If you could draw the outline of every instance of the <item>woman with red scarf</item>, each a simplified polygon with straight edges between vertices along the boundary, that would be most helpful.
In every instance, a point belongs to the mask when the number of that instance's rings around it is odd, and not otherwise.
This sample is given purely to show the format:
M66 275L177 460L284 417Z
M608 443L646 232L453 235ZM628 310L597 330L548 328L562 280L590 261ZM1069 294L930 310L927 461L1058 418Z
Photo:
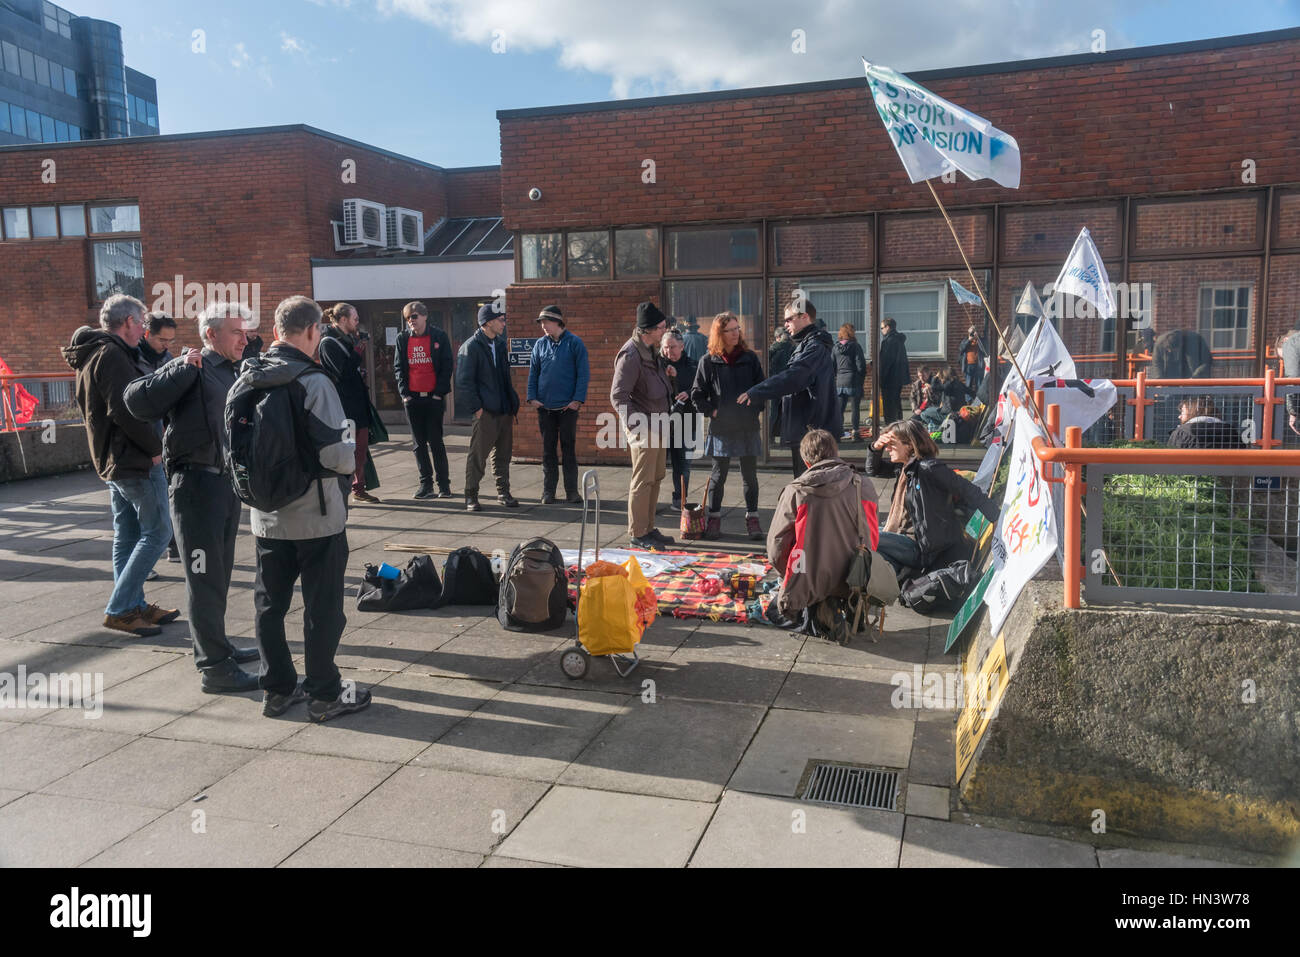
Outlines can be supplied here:
M759 418L761 404L740 405L736 399L765 379L757 354L747 347L739 320L732 312L722 312L715 317L710 331L707 354L699 360L691 396L696 409L709 419L709 433L703 454L713 457L708 518L704 538L716 540L721 537L721 513L725 484L732 458L739 458L745 495L747 535L752 540L764 540L764 535L758 516L758 495L757 460L762 451Z

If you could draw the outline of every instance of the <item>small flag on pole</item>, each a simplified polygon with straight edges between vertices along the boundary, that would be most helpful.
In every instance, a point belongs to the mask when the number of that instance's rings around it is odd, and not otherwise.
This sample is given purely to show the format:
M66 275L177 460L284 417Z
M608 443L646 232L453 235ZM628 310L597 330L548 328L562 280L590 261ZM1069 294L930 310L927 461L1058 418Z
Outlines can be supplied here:
M1026 285L1018 302L1015 309L1015 314L1019 316L1031 316L1035 318L1042 318L1045 314L1043 304L1036 289L1031 281L1027 281Z
M1116 305L1104 264L1092 240L1088 229L1083 227L1055 283L1055 292L1084 299L1094 305L1102 319L1113 319L1116 315Z
M991 179L1008 188L1018 188L1020 181L1020 153L1016 140L984 119L932 93L903 75L883 66L871 64L863 58L863 63L876 107L911 181L916 184L957 168L971 180Z
M949 278L950 286L954 295L959 303L965 304L980 305L981 300L978 294L971 292L953 279Z

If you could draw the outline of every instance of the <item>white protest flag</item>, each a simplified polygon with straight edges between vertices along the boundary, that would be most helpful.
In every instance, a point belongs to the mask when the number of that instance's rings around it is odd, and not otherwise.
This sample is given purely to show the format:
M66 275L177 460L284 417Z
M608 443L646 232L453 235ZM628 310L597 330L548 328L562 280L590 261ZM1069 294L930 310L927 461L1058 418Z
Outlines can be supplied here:
M938 176L955 168L972 180L991 179L1008 188L1018 188L1020 181L1020 154L1018 144L1012 136L994 127L986 120L936 95L891 69L870 63L863 58L863 63L876 107L911 181L916 183Z
M1084 380L1030 376L1035 388L1043 391L1046 406L1055 405L1060 406L1060 434L1063 439L1070 426L1077 426L1085 432L1115 405L1117 398L1116 386L1108 379L1096 379Z
M1028 280L1015 309L1015 314L1041 318L1046 314L1039 294L1031 281Z
M1017 355L1016 361L1020 369L1032 379L1038 376L1071 379L1077 378L1077 372L1073 359L1056 329L1044 315L1037 322L1026 338ZM1002 396L1013 390L1023 398L1025 394L1024 385L1019 373L1014 366L1009 370L1001 391Z
M1041 477L1038 459L1033 450L1033 438L1043 436L1042 431L1029 415L1015 417L1015 437L1010 451L1011 461L1006 494L992 541L993 558L996 571L983 600L990 610L990 625L993 636L999 634L1006 617L1026 583L1030 581L1057 550L1058 528L1053 499Z
M1088 301L1095 307L1103 320L1116 318L1116 305L1104 264L1092 240L1088 229L1083 227L1055 283L1054 292L1071 295Z
M981 305L982 302L978 294L968 290L955 280L950 277L949 280L951 291L960 304Z

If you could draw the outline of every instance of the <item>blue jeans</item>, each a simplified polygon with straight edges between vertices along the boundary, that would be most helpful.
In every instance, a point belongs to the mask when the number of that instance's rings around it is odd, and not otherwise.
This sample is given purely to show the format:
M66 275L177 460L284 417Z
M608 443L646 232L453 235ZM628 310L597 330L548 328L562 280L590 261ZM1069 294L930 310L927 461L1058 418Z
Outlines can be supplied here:
M977 393L982 383L984 372L983 364L979 365L968 365L964 367L965 379L965 383L971 391Z
M143 587L147 574L165 551L172 536L172 526L169 514L167 486L163 468L160 464L152 467L149 478L106 482L110 490L114 530L112 557L114 586L106 610L106 615L119 616L146 606Z
M902 568L923 568L924 561L921 551L914 539L901 534L880 531L876 553L885 558L894 569L896 575Z

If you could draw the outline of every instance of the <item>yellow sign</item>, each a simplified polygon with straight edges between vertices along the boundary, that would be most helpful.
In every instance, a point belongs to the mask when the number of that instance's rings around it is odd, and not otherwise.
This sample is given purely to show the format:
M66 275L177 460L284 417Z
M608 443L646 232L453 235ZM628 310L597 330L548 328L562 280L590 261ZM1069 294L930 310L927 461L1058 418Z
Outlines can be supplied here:
M956 780L960 781L989 723L995 715L1002 696L1009 682L1009 671L1005 653L1004 635L1000 634L993 646L977 665L968 657L963 675L964 706L958 717L955 736Z

